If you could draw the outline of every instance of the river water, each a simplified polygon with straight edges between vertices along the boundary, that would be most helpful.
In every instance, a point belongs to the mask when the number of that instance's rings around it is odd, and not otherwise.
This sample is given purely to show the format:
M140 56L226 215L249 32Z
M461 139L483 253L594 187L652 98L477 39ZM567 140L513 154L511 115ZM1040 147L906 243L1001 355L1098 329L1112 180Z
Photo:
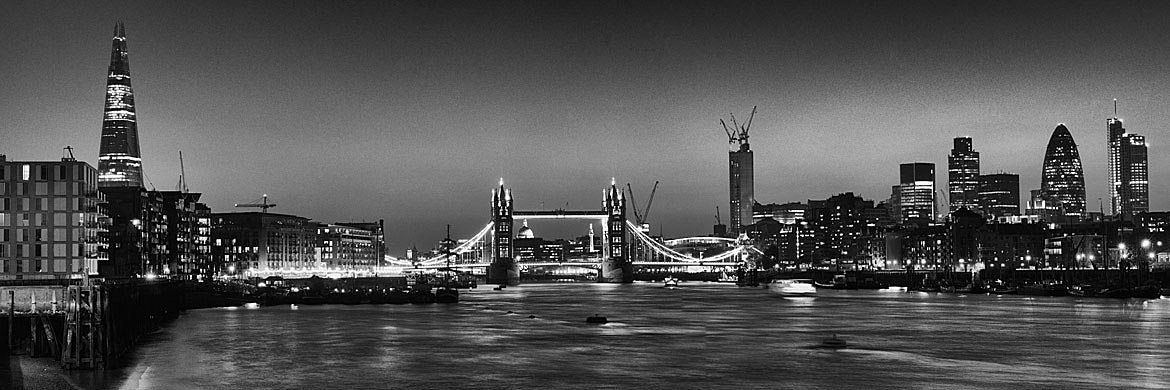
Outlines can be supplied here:
M1116 300L868 291L820 291L816 298L780 298L763 289L711 283L684 283L680 289L665 289L656 284L577 284L529 284L497 291L479 289L464 293L461 303L452 305L338 305L190 310L139 346L128 366L102 373L66 372L51 380L78 388L165 389L566 388L794 388L1093 388L1170 388L1170 300ZM850 348L835 350L813 348L833 333L850 342ZM607 325L586 325L585 318L596 313L610 318Z

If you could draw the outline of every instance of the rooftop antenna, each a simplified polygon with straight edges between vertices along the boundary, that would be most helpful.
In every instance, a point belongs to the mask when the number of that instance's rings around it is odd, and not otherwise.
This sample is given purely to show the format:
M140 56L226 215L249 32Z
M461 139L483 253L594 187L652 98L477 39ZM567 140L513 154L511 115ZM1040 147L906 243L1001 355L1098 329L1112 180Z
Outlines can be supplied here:
M1114 111L1114 118L1117 118L1117 99L1115 98L1113 99Z

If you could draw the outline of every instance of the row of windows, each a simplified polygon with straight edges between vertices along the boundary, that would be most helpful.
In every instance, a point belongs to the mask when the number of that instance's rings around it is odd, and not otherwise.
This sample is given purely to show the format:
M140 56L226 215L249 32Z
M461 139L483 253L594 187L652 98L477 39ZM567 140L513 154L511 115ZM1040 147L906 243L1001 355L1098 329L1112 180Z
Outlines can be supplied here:
M86 244L63 244L0 244L0 258L19 258L42 257L64 258L71 257L77 258L82 257L87 253L86 248Z
M0 211L81 211L84 206L90 204L85 198L71 197L55 197L53 198L6 198L0 199ZM95 208L90 211L96 211Z
M85 262L81 260L74 261L70 261L59 259L53 260L43 259L37 260L1 260L3 273L27 273L31 272L54 273L73 273L80 272Z
M91 213L11 213L0 212L0 227L13 227L42 226L73 227L82 225L88 222L91 223L96 222L96 214Z
M79 228L67 229L63 228L47 229L12 229L4 228L0 230L0 242L4 242L15 241L19 242L30 241L70 241L68 233L72 229L72 236L74 240L78 240L84 237L84 229Z
M50 163L22 164L8 163L6 164L0 164L0 181L14 181L18 180L23 181L45 181L86 180L92 183L97 176L87 174L89 170L83 172L85 165L80 163Z

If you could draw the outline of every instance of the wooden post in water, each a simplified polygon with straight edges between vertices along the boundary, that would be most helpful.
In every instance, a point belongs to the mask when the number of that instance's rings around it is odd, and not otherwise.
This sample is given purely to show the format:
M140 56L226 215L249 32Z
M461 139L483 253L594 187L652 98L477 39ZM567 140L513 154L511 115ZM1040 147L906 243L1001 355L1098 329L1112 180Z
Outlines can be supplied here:
M13 341L14 316L15 312L14 308L15 306L15 291L10 290L10 305L8 311L7 343L9 353L12 353Z

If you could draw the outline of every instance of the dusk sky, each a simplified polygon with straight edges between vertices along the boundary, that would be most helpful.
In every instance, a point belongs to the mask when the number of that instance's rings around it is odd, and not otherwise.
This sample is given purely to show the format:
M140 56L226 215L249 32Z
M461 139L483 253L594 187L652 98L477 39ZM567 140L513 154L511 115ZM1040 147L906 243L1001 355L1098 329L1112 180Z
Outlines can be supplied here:
M764 203L822 199L847 191L877 201L888 198L901 162L922 161L937 163L937 187L946 189L946 161L954 136L972 136L984 173L1003 171L1021 174L1021 194L1038 187L1046 142L1058 123L1066 123L1078 144L1085 170L1088 208L1095 212L1106 193L1106 124L1115 97L1128 130L1149 137L1151 210L1170 210L1170 161L1160 149L1170 138L1170 6L1165 2L745 2L732 5L665 2L365 2L117 2L16 1L0 15L6 49L0 60L0 152L12 160L54 160L70 144L78 158L96 166L111 38L116 21L125 22L145 174L158 190L175 190L182 150L190 189L219 213L267 194L279 206L272 210L328 222L385 219L391 254L400 256L406 247L431 248L451 223L453 236L468 237L489 221L490 191L502 176L515 195L517 209L599 209L609 179L632 183L641 204L655 180L661 181L651 215L654 231L673 236L709 234L717 205L728 221L728 142L718 121L733 112L741 120L759 105L751 131L757 201ZM537 235L565 239L585 233L585 222L533 222Z

